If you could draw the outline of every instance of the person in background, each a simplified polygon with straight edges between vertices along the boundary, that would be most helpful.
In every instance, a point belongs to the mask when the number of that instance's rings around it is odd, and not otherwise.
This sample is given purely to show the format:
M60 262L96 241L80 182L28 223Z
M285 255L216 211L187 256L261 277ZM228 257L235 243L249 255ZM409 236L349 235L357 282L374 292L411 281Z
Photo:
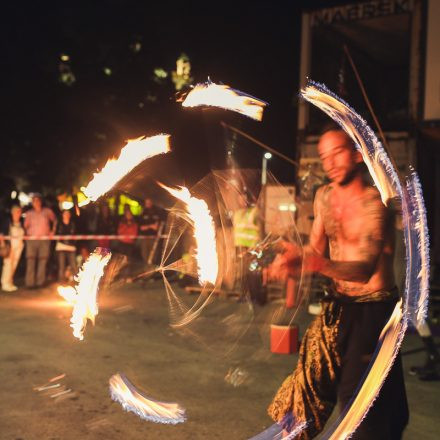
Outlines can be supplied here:
M57 222L56 216L52 210L43 206L42 196L39 194L34 194L32 198L32 209L26 212L24 223L26 235L35 236L36 240L26 240L26 267L25 284L27 288L43 287L46 281L46 268L50 253L50 239L38 237L46 237L55 233Z
M154 244L157 238L160 224L163 218L162 210L153 204L152 198L146 198L144 201L144 208L140 218L139 233L142 237L140 239L140 246L142 259L146 265L153 263L153 255L151 255Z
M120 221L118 225L117 234L124 236L137 236L138 232L138 225L132 213L129 205L124 205L124 214ZM130 259L133 257L136 239L137 238L123 238L119 240L119 249L121 253L125 255Z
M97 223L97 231L96 231L98 235L111 235L115 234L115 223L108 205L106 202L99 204L99 211ZM97 245L104 248L110 248L110 239L107 238L103 239L99 239Z
M24 245L23 241L24 231L22 219L21 217L22 213L21 207L16 205L12 206L10 215L2 226L2 234L11 236L10 245L10 251L8 256L3 259L3 265L1 277L1 286L3 291L8 292L12 292L17 290L17 286L14 284L13 280L16 269L21 256Z
M76 258L76 247L73 241L69 239L59 239L56 244L55 249L57 257L58 269L58 282L65 282L71 280L72 276L76 275L77 271ZM74 235L76 232L76 227L71 217L71 212L68 210L63 210L61 220L57 225L57 235ZM66 276L66 260L70 269L70 276Z
M243 302L250 300L253 304L264 305L267 300L267 292L265 286L263 286L262 274L261 270L253 270L251 263L253 258L249 251L253 249L262 239L262 225L259 208L249 192L244 190L243 206L235 211L232 218L234 234L234 242L239 270L238 279L243 279L243 290L237 302Z

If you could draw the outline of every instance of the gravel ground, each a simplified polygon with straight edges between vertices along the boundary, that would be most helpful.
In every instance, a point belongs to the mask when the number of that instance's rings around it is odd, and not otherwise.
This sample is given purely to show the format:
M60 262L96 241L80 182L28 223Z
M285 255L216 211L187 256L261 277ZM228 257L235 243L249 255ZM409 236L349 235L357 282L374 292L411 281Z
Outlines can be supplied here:
M167 297L161 281L147 283L134 283L110 292L103 291L100 297L100 310L95 327L88 323L83 342L74 338L69 323L71 309L57 295L55 285L39 290L20 290L12 294L0 293L0 366L1 370L0 393L0 440L177 439L248 439L272 424L266 413L266 408L277 388L296 363L296 355L270 354L268 330L264 325L276 310L276 303L258 308L252 316L247 306L230 299L219 299L205 310L195 325L180 331L171 327ZM186 410L188 422L174 426L162 425L142 420L132 413L128 413L109 398L108 379L117 372L122 372L149 396L158 400L180 403ZM411 417L404 439L439 439L440 425L438 414L440 382L422 382L405 374ZM420 339L412 333L406 337L403 349L405 369L424 360ZM238 367L246 380L239 387L227 382L224 376ZM302 334L311 316L302 311L296 319ZM40 391L36 389L59 375L66 375L49 383L58 387ZM178 297L190 304L197 297L180 292ZM246 329L246 333L235 346L234 341Z

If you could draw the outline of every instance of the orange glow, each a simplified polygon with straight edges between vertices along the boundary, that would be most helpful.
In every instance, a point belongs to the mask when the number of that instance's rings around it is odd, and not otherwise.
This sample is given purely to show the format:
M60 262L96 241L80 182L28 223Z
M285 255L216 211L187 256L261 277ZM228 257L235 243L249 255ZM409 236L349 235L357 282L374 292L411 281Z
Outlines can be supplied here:
M63 297L68 304L73 306L76 302L77 293L75 288L71 286L63 286L61 285L57 287L57 291L60 296Z
M128 141L126 145L122 148L118 158L108 160L106 164L100 172L96 173L86 187L81 188L88 199L78 205L83 206L90 201L95 201L101 196L107 192L128 173L145 160L159 154L163 154L170 151L170 136L165 134L149 137L143 136L139 138Z
M101 248L97 248L90 255L83 265L75 279L77 286L75 287L76 295L74 299L74 303L71 320L71 326L73 329L73 335L78 339L83 340L83 335L88 318L94 325L95 317L98 313L97 295L99 282L104 272L104 268L111 258L111 253ZM69 296L73 293L70 290Z
M216 236L214 223L208 207L205 201L192 196L186 187L180 187L180 189L173 189L161 184L160 185L178 199L186 204L188 220L192 225L196 242L196 258L198 266L198 274L200 284L210 283L215 284L217 278L219 265L216 247Z
M182 102L182 107L212 106L234 111L245 115L256 120L261 121L263 116L263 111L266 104L265 102L239 92L226 85L220 85L210 82L196 85L188 94Z

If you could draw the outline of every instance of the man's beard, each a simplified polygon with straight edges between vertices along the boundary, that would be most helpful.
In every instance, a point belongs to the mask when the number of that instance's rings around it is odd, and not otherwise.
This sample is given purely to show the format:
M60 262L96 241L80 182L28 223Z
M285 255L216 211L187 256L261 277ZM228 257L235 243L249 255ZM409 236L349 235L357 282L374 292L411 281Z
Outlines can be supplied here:
M361 173L362 168L362 164L358 163L348 172L344 178L339 184L341 186L346 186L351 183L354 179L356 177Z

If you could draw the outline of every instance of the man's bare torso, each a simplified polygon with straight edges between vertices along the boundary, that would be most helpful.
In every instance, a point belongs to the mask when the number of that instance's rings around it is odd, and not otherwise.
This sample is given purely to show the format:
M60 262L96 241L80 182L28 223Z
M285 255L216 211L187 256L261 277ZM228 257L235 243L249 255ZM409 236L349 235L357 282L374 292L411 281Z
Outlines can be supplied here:
M339 293L350 295L363 295L383 290L391 290L395 285L393 273L393 252L394 244L393 217L390 210L382 204L379 193L375 188L367 186L361 191L348 197L331 184L321 187L317 194L317 210L321 218L324 233L327 239L329 256L331 261L370 261L373 265L372 274L366 282L345 281L340 279L333 278L336 288Z

